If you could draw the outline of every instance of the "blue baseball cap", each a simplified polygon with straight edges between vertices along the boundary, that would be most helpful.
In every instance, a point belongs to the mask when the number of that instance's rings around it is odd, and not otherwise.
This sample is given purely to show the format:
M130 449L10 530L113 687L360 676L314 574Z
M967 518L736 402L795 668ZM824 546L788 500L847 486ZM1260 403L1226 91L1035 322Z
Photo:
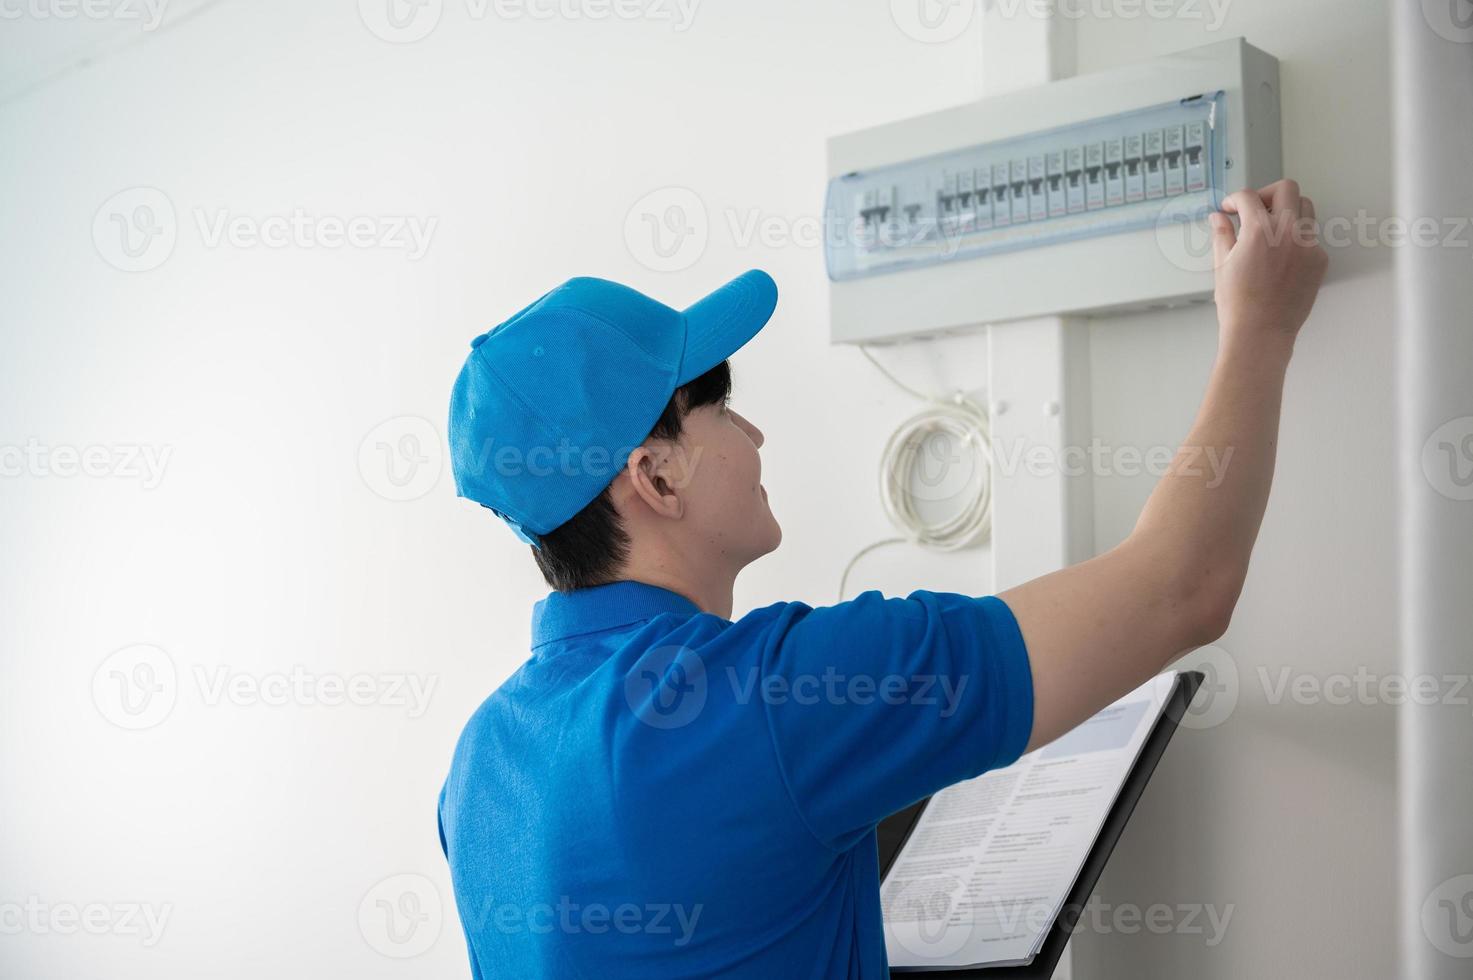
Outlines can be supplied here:
M539 538L574 517L609 485L648 436L676 389L712 369L748 342L769 320L777 303L777 286L766 272L751 269L681 312L619 283L584 276L563 283L495 328L475 338L452 391L448 426L451 461L458 494L493 510L527 543L540 548Z

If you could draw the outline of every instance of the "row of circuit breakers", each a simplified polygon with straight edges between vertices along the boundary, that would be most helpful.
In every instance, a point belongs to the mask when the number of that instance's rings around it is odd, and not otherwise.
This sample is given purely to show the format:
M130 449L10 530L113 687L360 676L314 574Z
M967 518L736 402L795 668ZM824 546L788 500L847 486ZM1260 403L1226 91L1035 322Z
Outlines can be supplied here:
M826 250L830 277L840 280L913 266L1127 230L1158 222L1199 216L1220 205L1221 171L1220 152L1221 93L1215 96L1196 96L1159 106L836 178L828 192Z

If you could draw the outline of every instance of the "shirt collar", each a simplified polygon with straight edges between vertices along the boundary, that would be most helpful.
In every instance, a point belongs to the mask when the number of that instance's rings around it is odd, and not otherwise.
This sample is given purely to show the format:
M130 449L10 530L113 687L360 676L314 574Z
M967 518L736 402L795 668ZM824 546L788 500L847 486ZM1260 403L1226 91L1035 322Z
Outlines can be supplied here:
M531 630L533 647L574 636L601 631L648 620L666 612L693 617L702 611L692 601L670 590L634 581L622 581L568 592L554 592L534 605Z

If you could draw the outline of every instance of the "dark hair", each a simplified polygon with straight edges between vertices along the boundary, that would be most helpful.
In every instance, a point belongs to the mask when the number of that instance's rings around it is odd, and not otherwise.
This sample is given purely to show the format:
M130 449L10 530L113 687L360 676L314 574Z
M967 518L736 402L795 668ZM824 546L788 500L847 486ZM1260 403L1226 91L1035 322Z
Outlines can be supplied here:
M613 582L627 560L631 542L614 506L608 486L599 495L572 518L540 538L542 547L532 549L532 554L549 586L558 591L569 591ZM715 367L676 390L649 434L653 438L675 440L682 434L684 417L695 408L726 402L731 392L731 375L728 362L723 361Z

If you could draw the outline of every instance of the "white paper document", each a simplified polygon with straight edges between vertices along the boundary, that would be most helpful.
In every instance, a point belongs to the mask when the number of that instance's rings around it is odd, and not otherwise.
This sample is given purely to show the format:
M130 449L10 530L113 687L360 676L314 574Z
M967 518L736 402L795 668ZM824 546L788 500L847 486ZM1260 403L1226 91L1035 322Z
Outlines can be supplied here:
M1024 756L1013 765L947 788L931 797L883 882L881 891L888 956L892 968L928 969L1029 964L1048 934L1144 744L1160 717L1177 679L1170 672L1156 678L1055 741Z

